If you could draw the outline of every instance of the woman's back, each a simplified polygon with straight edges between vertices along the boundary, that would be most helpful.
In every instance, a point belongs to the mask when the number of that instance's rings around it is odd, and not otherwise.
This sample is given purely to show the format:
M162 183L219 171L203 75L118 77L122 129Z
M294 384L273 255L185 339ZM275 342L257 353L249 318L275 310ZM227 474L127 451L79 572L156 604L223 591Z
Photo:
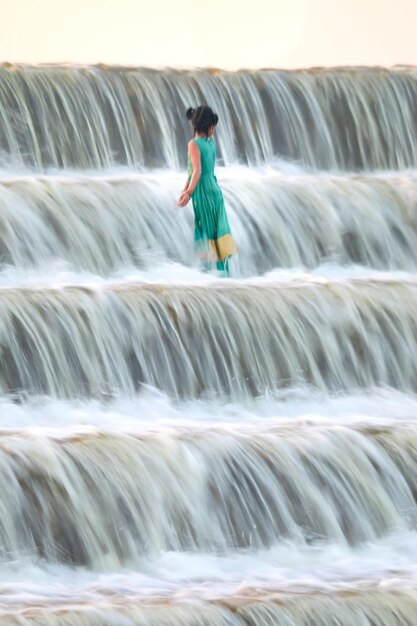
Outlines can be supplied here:
M201 175L210 175L214 176L214 171L216 156L216 150L215 143L213 139L200 138L194 138L193 140L198 146L200 151L201 165ZM189 160L189 174L191 174L191 164Z

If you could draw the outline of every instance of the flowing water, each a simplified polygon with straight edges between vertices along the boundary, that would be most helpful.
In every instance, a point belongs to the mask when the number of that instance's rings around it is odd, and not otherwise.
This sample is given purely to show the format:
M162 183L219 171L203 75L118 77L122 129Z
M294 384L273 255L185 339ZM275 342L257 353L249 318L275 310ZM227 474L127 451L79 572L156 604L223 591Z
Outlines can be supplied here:
M221 72L61 66L39 67L3 65L0 69L0 619L4 626L416 626L417 600L417 74L415 68ZM190 207L179 209L174 204L185 179L186 107L206 99L219 114L217 173L240 254L231 279L200 271L193 252L193 219Z

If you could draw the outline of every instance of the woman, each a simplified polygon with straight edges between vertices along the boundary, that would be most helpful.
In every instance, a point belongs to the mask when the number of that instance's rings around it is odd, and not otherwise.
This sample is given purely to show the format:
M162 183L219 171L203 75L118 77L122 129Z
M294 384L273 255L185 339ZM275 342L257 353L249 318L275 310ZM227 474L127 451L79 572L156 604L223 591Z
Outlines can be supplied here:
M188 143L188 178L179 199L177 206L184 207L192 197L195 221L195 240L197 249L205 267L210 267L212 263L216 263L217 269L229 273L228 262L231 256L238 253L232 236L225 209L223 196L214 173L216 150L213 134L218 121L218 116L206 105L195 108L189 108L186 113L187 119L191 121L194 132L194 138Z

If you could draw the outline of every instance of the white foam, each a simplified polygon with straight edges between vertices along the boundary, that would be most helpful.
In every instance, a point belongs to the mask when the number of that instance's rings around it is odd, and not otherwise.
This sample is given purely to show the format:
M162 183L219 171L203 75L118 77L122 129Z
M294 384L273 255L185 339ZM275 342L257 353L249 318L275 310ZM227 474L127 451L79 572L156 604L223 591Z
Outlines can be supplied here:
M222 277L219 271L203 272L196 267L188 267L174 262L154 263L155 259L149 256L149 268L125 267L118 270L106 278L92 273L75 271L71 265L61 260L29 269L9 267L0 272L0 289L19 288L48 289L60 289L71 286L99 289L142 284L149 285L205 286L218 284L222 286L267 286L339 283L347 283L352 281L373 282L400 282L414 285L417 280L417 274L403 271L380 271L357 265L343 266L329 263L312 270L304 268L276 269L262 276L253 277L231 278Z
M13 162L10 156L0 152L0 184L24 180L29 181L46 179L65 182L88 183L91 179L98 180L103 180L110 182L144 180L169 180L178 181L183 185L185 170L178 171L166 168L136 168L120 165L98 169L80 169L72 168L60 169L51 167L39 168L26 166L19 161ZM297 178L314 180L321 179L337 180L344 179L359 179L365 181L369 179L375 179L400 180L406 182L417 182L417 169L412 168L399 170L356 171L307 168L299 162L284 159L274 158L265 163L249 167L244 164L237 162L226 167L218 164L215 171L219 180L237 179L248 180L259 180L259 178L278 177L287 178L293 180Z
M0 596L3 611L18 608L76 603L96 605L104 601L109 602L122 598L125 603L157 600L163 598L200 602L228 598L236 598L251 594L318 593L331 593L349 590L353 592L371 588L395 591L414 590L417 584L417 533L403 533L354 549L336 545L302 548L290 543L283 543L269 550L255 553L249 551L220 556L212 554L163 553L151 559L144 559L140 571L122 570L109 573L88 571L60 566L40 566L29 563L9 563L0 569Z
M15 431L22 429L46 429L53 437L75 432L89 432L90 428L113 432L143 433L166 429L237 428L246 432L291 427L344 425L361 428L417 423L417 395L386 389L377 390L331 397L306 387L278 392L270 396L249 400L244 403L226 403L198 400L176 402L154 388L144 387L138 398L129 399L121 397L105 403L94 400L76 401L55 400L45 397L31 398L22 405L6 398L0 399L0 431Z

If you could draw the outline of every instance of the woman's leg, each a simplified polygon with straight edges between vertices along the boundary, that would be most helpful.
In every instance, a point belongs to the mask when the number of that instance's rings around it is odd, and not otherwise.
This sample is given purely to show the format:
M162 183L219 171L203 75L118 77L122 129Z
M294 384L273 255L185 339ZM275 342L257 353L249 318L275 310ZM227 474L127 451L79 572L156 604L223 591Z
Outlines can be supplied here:
M222 261L217 261L216 266L218 271L222 272L224 277L228 277L230 276L230 272L229 261L231 257L232 256L228 256Z

